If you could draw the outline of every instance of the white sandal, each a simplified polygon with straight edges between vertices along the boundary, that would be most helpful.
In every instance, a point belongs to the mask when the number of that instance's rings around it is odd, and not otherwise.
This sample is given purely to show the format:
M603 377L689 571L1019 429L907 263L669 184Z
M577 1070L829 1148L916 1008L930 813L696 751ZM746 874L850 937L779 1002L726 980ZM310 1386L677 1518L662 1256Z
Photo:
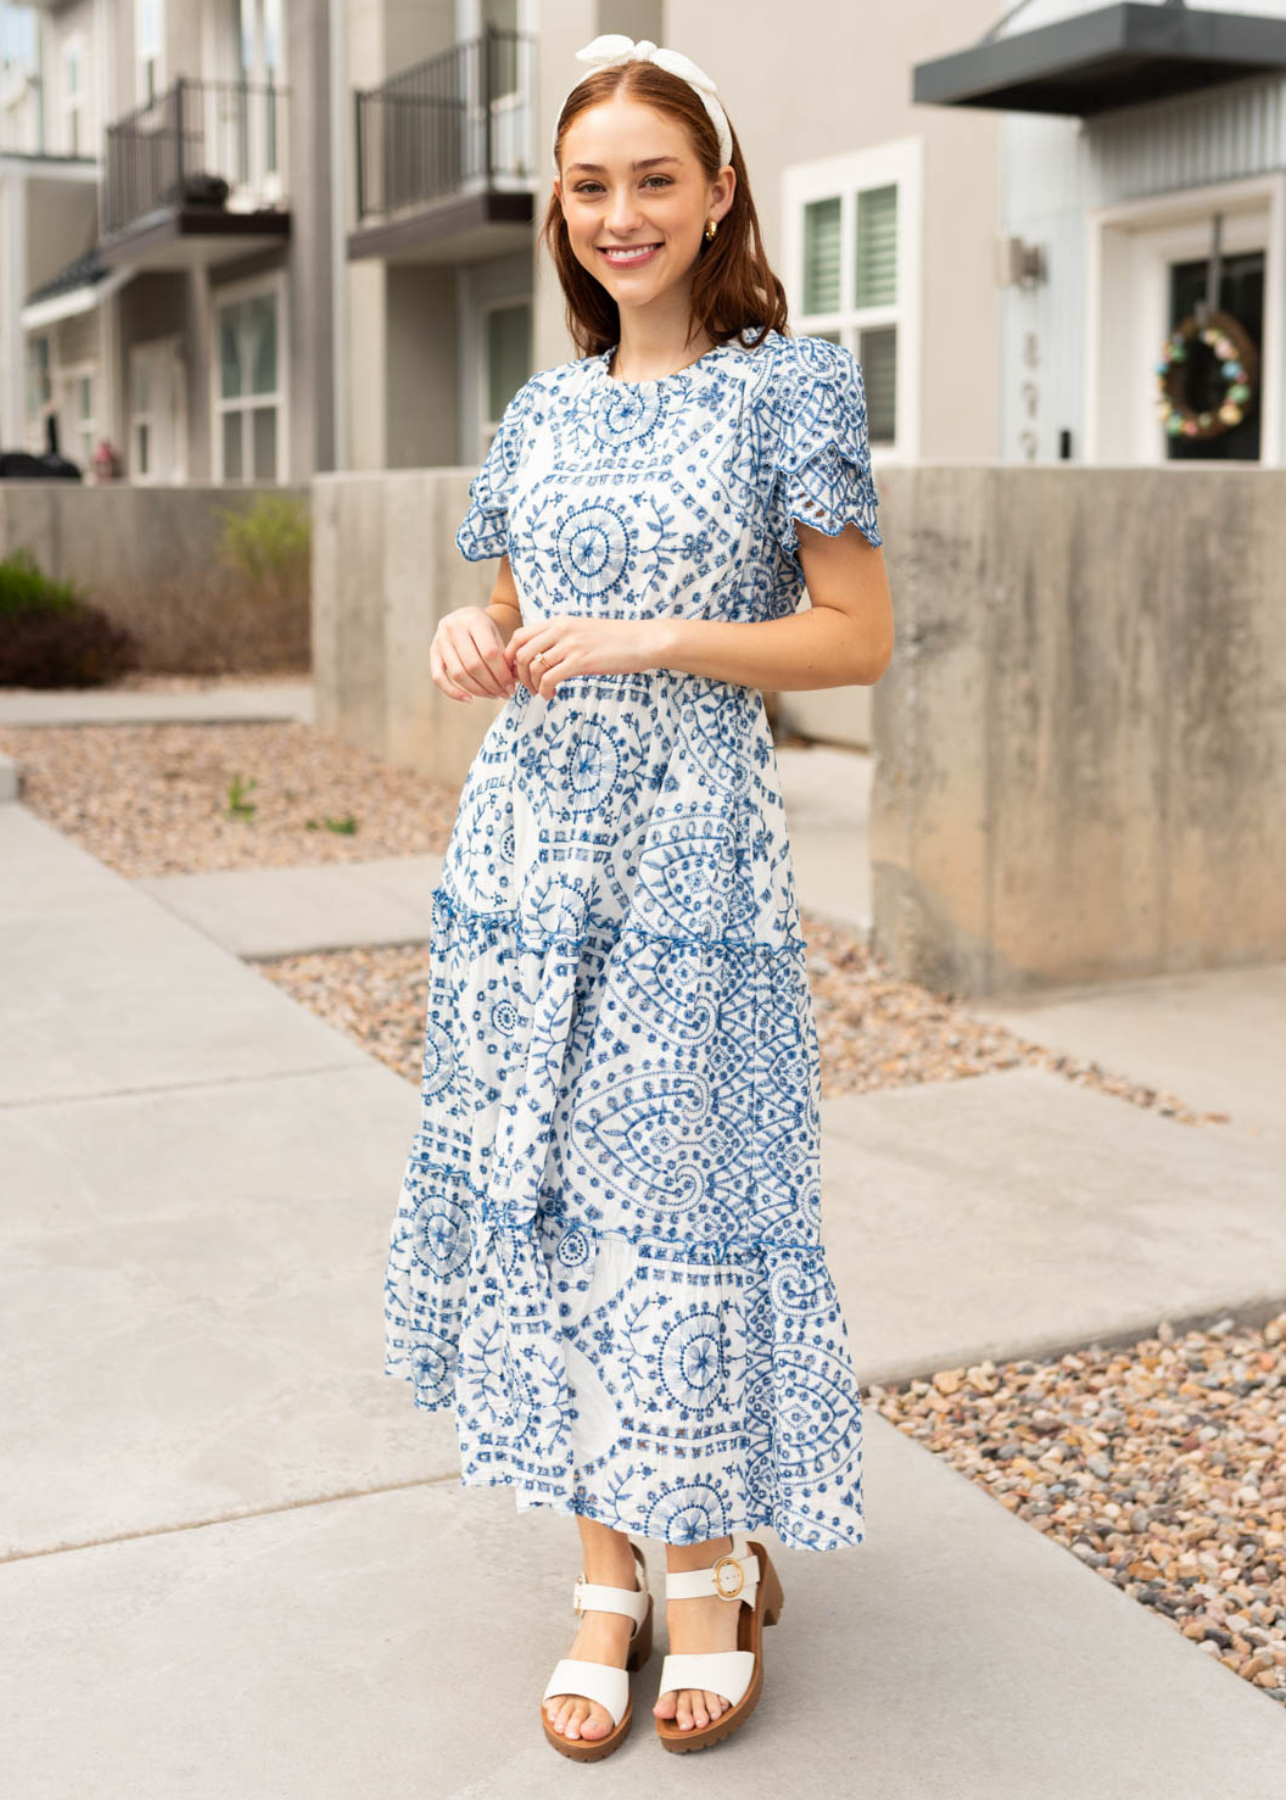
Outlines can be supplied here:
M574 1657L559 1660L542 1697L541 1718L546 1737L563 1754L576 1760L597 1760L613 1752L629 1733L633 1717L628 1673L644 1665L652 1651L653 1600L649 1589L647 1566L639 1547L630 1543L638 1571L635 1591L586 1582L583 1570L573 1587L573 1608L577 1615L589 1610L618 1612L634 1620L627 1663L624 1668ZM613 1720L613 1730L601 1738L570 1740L552 1725L542 1702L557 1695L570 1695L594 1700L605 1708Z
M776 1622L783 1606L782 1585L763 1545L747 1539L744 1533L731 1533L731 1550L705 1569L666 1573L665 1599L708 1597L712 1593L739 1604L738 1648L733 1651L667 1654L663 1660L658 1696L675 1689L702 1690L724 1696L731 1705L705 1726L683 1729L673 1720L655 1717L656 1730L667 1751L684 1752L716 1743L738 1729L753 1711L763 1686L762 1629Z

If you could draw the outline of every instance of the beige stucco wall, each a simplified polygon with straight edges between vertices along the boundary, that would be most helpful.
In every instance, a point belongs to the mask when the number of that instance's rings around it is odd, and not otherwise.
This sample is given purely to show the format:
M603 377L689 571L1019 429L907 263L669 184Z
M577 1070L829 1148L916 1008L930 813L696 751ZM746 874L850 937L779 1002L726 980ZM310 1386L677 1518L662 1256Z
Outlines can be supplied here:
M716 80L742 144L769 259L779 263L782 243L781 172L787 167L918 135L923 143L923 214L920 226L922 311L920 351L913 374L919 385L918 445L921 460L988 458L997 455L998 311L992 259L997 222L999 129L996 115L964 108L916 105L910 100L913 64L972 44L995 19L993 0L961 0L949 7L936 0L910 0L896 7L836 9L820 0L794 0L786 30L764 9L741 10L706 0L668 0L664 42L679 47ZM760 29L728 29L731 18Z
M376 259L358 259L347 263L348 427L347 464L355 470L456 463L458 442L457 403L458 377L454 269L394 267ZM386 78L450 46L454 39L454 0L346 0L346 84L349 94L376 86ZM351 230L357 217L355 116L351 100L343 122L346 147L344 219Z

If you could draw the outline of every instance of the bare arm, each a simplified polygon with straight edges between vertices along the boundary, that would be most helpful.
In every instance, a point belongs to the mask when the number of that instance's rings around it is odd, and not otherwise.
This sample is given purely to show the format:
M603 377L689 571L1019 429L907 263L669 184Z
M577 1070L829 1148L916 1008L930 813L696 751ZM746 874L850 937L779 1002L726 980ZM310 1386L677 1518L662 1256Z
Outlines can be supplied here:
M508 554L500 558L490 603L484 610L493 619L501 633L502 641L507 643L509 637L521 622L521 605Z
M894 621L883 553L852 522L834 539L797 519L800 555L812 609L775 620L752 623L712 620L660 619L653 622L656 666L696 675L779 691L809 690L838 686L875 684L888 666L894 645Z

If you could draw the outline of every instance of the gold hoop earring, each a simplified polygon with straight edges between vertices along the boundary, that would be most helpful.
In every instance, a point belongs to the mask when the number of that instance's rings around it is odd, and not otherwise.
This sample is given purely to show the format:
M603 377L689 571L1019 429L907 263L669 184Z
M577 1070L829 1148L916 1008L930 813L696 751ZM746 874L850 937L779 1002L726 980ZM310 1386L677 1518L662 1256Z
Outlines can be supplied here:
M718 222L713 217L707 221L704 234L707 241L713 240L718 227Z

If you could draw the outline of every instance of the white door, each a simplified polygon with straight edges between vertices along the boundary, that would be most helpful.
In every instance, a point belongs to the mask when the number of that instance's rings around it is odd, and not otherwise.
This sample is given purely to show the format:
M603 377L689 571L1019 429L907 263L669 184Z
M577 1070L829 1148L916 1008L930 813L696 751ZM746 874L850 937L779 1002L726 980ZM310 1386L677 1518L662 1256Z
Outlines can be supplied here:
M185 386L180 340L167 339L134 346L130 355L130 433L128 477L135 482L146 484L183 482L187 479Z
M1281 240L1283 200L1280 177L1271 182L1231 183L1150 202L1134 202L1092 216L1087 342L1086 457L1093 462L1159 466L1173 459L1175 448L1158 415L1157 364L1169 335L1205 293L1215 210L1221 214L1221 281L1217 304L1241 318L1253 337L1259 333L1260 378L1251 417L1222 437L1184 443L1181 455L1214 460L1233 457L1276 465L1280 456L1279 377L1282 331L1279 316L1283 279Z

